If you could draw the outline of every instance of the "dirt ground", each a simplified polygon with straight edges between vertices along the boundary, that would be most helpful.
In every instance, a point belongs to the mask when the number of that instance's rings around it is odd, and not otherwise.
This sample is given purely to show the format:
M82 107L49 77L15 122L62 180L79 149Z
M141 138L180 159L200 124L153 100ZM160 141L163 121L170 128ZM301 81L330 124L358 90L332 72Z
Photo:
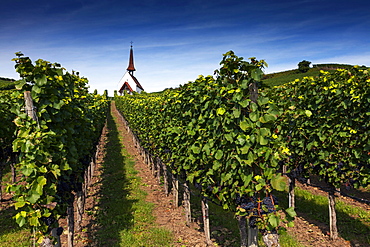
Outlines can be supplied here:
M118 120L117 127L123 136L124 140L124 145L128 153L136 163L136 167L144 185L142 189L148 193L147 200L155 204L154 214L158 225L170 230L174 233L175 239L174 246L188 246L197 247L206 246L204 234L201 230L201 226L194 222L189 226L186 225L184 212L182 207L174 207L171 196L166 196L163 189L158 183L147 166L143 161L132 141L132 137L127 132L123 122ZM347 247L360 246L340 238L335 241L331 241L328 234L329 230L328 226L319 222L312 221L308 222L304 219L304 215L299 214L296 218L294 228L288 229L289 233L295 236L304 246L327 247ZM104 134L101 141L102 151L99 156L98 164L98 168L94 177L93 185L90 189L89 196L86 201L86 212L93 210L95 203L94 197L99 196L94 193L99 190L95 187L99 185L99 165L102 161L104 156L104 145L106 138ZM92 240L90 231L83 230L81 233L77 233L75 237L76 241L75 247L91 246ZM93 217L87 213L84 213L83 229L94 229L95 225ZM344 200L348 203L363 207L368 210L370 210L368 205L360 203L348 198L341 197L340 199ZM300 184L297 185L303 188L309 190L314 193L326 194L318 189ZM120 120L119 114L115 108L114 103L112 103L112 113L116 119ZM207 246L221 246L215 244L218 240L213 238L213 243ZM63 234L62 243L66 243L66 234ZM223 246L235 246L235 243ZM239 244L239 239L235 242ZM60 223L65 224L65 221Z

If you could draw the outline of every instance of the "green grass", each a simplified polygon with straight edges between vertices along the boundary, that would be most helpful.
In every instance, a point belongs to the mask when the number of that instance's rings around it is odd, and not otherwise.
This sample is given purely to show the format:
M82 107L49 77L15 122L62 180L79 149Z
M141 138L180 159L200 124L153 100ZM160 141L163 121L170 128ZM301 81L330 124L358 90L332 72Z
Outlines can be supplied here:
M16 213L14 207L5 207L5 204L10 202L0 202L0 247L25 247L32 246L31 235L29 228L20 228L16 223L13 217ZM2 177L3 184L11 182L11 174L9 166L6 166L3 172L4 174L3 179ZM5 192L5 186L2 186L3 196Z
M26 228L22 228L22 229L18 226L13 218L15 214L14 208L5 209L5 210L1 209L0 214L0 247L27 247L32 246L31 235L30 230Z
M101 197L96 214L99 228L96 234L98 246L163 246L170 246L173 241L173 237L170 231L155 226L155 219L152 214L153 204L146 202L146 194L141 188L141 179L137 176L137 172L134 168L134 163L128 156L122 145L121 138L118 132L116 124L110 115L108 118L108 128L109 130L107 148L107 155L104 161L103 168L101 192L100 190Z
M340 236L349 241L356 243L361 243L365 246L370 244L370 212L358 207L349 205L339 200L336 200L337 224ZM307 217L324 223L329 224L328 205L328 199L326 196L314 195L307 191L297 188L296 191L296 203L297 211L304 213Z
M293 70L277 73L270 75L266 75L271 77L263 80L263 84L264 84L269 87L281 85L291 81L294 81L296 79L301 79L305 77L309 77L313 76L314 77L319 75L320 74L320 70L316 68L311 68L308 72L304 73L299 73L298 70Z
M15 82L11 81L8 79L1 79L0 77L0 90L10 90L15 88Z
M275 73L267 74L265 75L263 80L263 84L268 87L276 86L284 84L288 82L293 81L296 79L301 79L304 77L318 76L320 70L331 70L340 68L344 69L348 69L352 67L354 65L342 64L319 64L315 65L305 73L301 73L298 69L294 69Z

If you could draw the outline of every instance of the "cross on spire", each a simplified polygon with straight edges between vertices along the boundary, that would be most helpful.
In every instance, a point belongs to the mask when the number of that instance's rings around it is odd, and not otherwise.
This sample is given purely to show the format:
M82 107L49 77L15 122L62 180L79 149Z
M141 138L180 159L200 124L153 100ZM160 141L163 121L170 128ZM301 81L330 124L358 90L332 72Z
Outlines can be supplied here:
M133 75L133 72L136 70L134 66L134 61L133 54L132 43L133 43L131 40L130 44L131 43L130 55L129 60L129 64L127 70L128 72L129 70L129 73Z

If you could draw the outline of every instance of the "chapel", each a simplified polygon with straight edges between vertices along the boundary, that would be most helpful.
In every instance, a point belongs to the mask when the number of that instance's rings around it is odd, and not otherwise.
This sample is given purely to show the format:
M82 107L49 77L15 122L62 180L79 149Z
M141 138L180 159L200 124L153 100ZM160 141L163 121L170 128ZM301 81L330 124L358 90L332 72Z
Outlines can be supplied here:
M134 75L134 71L136 71L135 67L134 66L134 61L132 43L131 44L131 45L129 57L129 64L126 72L123 76L119 82L119 89L118 91L120 95L123 95L125 91L126 93L131 94L135 92L139 93L144 90L143 88L137 79Z

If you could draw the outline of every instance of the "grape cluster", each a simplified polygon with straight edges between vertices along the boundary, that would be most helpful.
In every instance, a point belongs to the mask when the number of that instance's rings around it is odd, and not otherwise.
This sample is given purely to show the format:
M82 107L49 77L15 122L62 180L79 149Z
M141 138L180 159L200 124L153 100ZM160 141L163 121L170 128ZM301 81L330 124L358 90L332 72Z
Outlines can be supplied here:
M53 225L56 221L57 220L53 217L41 217L40 220L44 222L47 226L49 226Z
M194 184L195 188L199 189L197 190L202 190L202 185L198 183L195 182Z
M266 206L267 210L267 212L262 212L265 213L271 213L276 212L275 204L276 206L278 203L278 202L277 198L273 195L270 196L266 197L265 197L262 202L262 204Z
M52 226L58 221L52 216L48 217L41 217L40 220L45 223L46 226L48 226L47 233L51 233L49 232L56 226ZM57 229L56 227L56 233L58 236L62 235L63 231L63 228L62 227L58 227Z
M249 213L249 226L251 227L255 227L256 225L257 219L263 215L276 212L276 210L275 206L278 205L278 201L276 197L272 195L267 196L261 200L258 197L258 200L255 196L251 197L248 197L237 195L236 199L236 203L240 206L239 207L245 210Z
M305 163L301 162L302 163L299 163L297 167L294 168L296 169L291 170L287 175L291 178L297 178L302 177L300 176L306 172L305 165Z
M63 228L62 227L58 227L56 231L56 233L58 236L62 235L63 231Z
M74 200L74 194L72 193L74 185L75 184L65 181L59 181L57 187L57 191L56 196L58 205L60 203L61 205L66 202L69 204L72 204Z
M46 233L50 233L51 229L55 227L55 223L58 221L52 216L48 217L41 217L40 219L47 227Z

